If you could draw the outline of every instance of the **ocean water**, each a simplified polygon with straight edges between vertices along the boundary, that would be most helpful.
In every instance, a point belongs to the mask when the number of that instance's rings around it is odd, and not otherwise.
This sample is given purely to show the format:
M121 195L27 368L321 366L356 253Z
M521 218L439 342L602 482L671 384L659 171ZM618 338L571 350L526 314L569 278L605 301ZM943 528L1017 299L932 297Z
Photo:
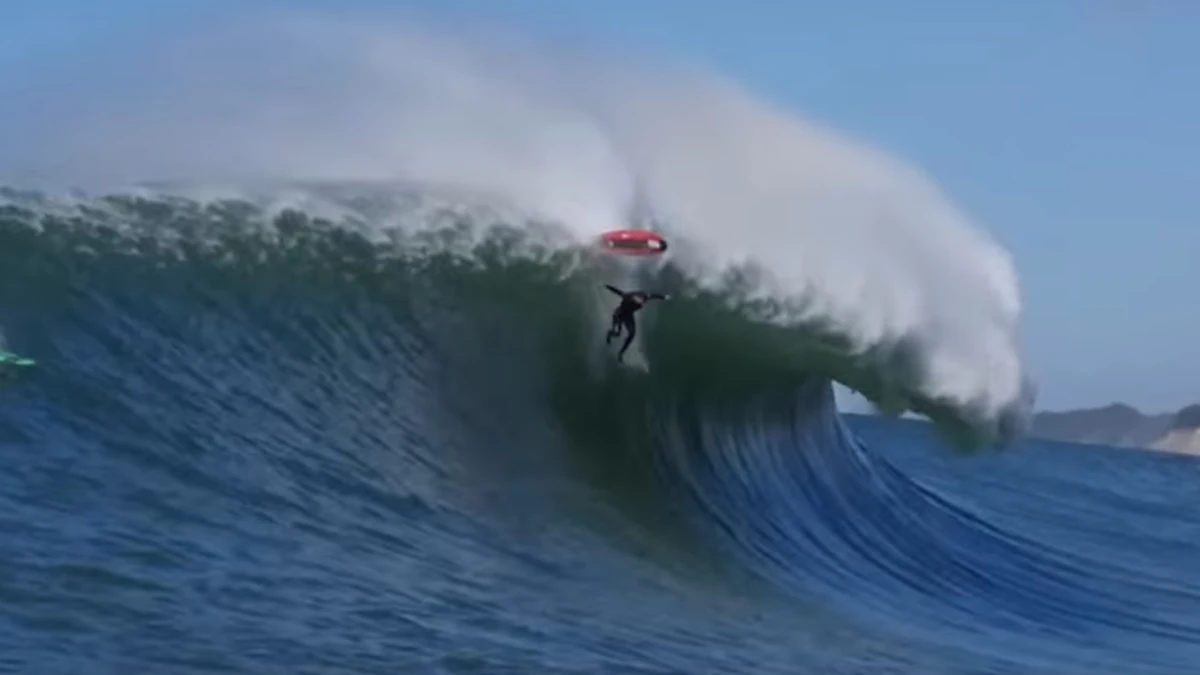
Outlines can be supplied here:
M921 673L1200 673L1200 463L1186 457L1022 440L998 450L987 443L995 426L920 391L912 371L849 348L833 331L763 320L758 304L741 296L744 277L704 285L670 262L637 270L538 234L538 224L483 220L456 208L421 208L428 229L379 237L369 199L353 193L359 219L327 220L306 210L268 208L251 200L200 200L158 193L62 197L7 190L0 211L0 317L9 349L38 360L39 367L5 373L0 389L0 671L24 673ZM674 293L674 300L643 311L637 352L645 369L616 367L601 340L611 302L599 285L618 278ZM940 425L838 413L831 381L835 377L931 411Z
M49 61L0 82L0 325L6 347L39 363L0 376L0 671L23 673L262 673L1001 674L1200 674L1199 475L1193 458L1022 441L1037 384L1022 360L1020 278L1011 256L918 169L770 103L716 73L528 41L479 29L261 3L254 10L217 7L186 25L124 26L119 43L90 42L88 58ZM603 284L668 292L673 299L643 310L628 367L617 366L603 339L614 300ZM597 234L625 226L655 228L672 242L667 257L638 262L597 252ZM838 393L848 388L889 414L913 412L922 422L840 413Z

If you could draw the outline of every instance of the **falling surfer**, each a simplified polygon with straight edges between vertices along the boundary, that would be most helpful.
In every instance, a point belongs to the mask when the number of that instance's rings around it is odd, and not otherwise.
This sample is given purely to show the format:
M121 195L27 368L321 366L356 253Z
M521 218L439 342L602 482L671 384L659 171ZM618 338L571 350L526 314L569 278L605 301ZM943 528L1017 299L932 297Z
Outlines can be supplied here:
M639 311L651 300L665 300L670 298L665 294L649 293L642 291L625 292L611 285L605 285L606 289L621 297L621 301L618 307L613 312L611 326L606 336L606 344L611 344L612 339L619 336L623 329L627 335L625 341L618 353L617 358L619 363L623 362L623 356L635 337L637 328L635 314Z

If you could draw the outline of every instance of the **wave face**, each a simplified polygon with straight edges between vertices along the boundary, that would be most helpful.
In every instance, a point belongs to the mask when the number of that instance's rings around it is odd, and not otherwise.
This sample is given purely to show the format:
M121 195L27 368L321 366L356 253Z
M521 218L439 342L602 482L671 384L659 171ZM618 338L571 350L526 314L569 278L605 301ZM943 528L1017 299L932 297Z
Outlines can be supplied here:
M0 586L14 630L4 637L6 659L29 671L76 672L85 666L157 671L502 672L896 672L1121 672L1155 663L1166 673L1196 658L1195 589L1178 582L1117 583L1121 571L998 528L898 469L888 457L929 441L886 428L868 447L836 412L829 372L864 379L876 368L806 327L784 328L742 303L739 277L723 288L701 285L672 264L629 270L564 243L552 225L492 218L479 205L447 204L422 192L325 186L307 192L339 221L267 202L138 195L66 199L9 190L0 217L0 305L11 346L43 364L5 387L0 415L6 543ZM601 340L611 302L598 285L622 275L678 296L642 314L637 368L616 367ZM428 225L414 230L373 226L380 212Z

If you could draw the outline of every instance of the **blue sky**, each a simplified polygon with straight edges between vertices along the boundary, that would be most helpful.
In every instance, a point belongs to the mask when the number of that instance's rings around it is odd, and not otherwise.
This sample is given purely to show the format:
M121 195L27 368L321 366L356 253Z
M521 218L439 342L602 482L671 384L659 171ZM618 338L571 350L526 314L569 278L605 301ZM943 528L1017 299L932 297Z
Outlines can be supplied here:
M808 2L636 0L448 0L421 2L324 2L309 0L287 5L404 7L432 16L453 15L495 21L535 34L690 59L731 75L759 94L907 159L933 176L951 198L1010 248L1021 275L1026 308L1026 350L1042 388L1041 407L1093 405L1121 399L1152 411L1200 401L1200 303L1196 302L1200 216L1194 197L1200 190L1200 41L1195 39L1200 10L1182 2L1135 0L960 2ZM0 10L0 74L35 76L38 68L85 59L141 30L163 30L171 24L240 4L222 0L8 0Z

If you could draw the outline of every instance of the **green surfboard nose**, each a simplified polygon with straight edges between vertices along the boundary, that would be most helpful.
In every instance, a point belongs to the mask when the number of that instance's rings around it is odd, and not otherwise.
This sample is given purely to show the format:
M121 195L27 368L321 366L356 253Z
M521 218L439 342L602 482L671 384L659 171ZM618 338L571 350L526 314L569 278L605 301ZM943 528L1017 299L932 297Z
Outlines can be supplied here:
M9 352L0 351L0 365L29 366L35 365L35 361Z

